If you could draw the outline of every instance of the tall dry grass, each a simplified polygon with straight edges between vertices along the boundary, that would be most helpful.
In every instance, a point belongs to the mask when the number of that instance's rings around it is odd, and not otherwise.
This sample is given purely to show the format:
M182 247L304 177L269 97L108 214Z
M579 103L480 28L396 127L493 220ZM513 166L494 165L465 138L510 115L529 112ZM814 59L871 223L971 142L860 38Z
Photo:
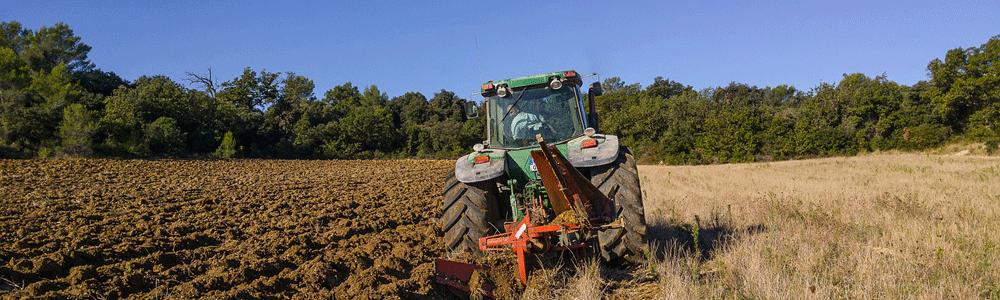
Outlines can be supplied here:
M583 299L602 298L761 298L765 299L852 298L960 299L983 298L1000 299L1000 157L909 154L879 154L853 157L765 163L700 166L640 166L652 255L649 264L624 275L596 264L582 268L552 292L538 296Z

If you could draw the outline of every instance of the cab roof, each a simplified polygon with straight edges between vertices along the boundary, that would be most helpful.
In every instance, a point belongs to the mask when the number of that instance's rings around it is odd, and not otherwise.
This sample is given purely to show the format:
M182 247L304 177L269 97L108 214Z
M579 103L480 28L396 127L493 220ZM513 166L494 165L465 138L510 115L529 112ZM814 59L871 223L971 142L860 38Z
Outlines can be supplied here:
M494 81L488 81L483 84L483 88L481 88L481 92L486 92L485 87L490 86L500 86L505 85L510 88L516 88L541 84L545 84L549 82L551 78L556 77L560 79L571 79L572 83L579 85L583 82L579 79L580 75L574 70L567 70L565 71L561 71L537 74L533 75Z

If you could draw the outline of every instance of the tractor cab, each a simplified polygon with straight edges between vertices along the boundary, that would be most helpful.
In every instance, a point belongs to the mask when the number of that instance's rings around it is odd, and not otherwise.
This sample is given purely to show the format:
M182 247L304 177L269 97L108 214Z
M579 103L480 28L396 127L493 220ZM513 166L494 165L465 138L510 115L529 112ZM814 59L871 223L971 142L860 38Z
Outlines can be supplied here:
M580 88L582 81L576 71L562 71L497 81L490 81L483 84L480 90L483 96L487 122L485 146L496 149L518 149L537 146L536 135L540 135L552 144L559 144L583 135L586 128L591 126L585 113Z
M479 112L485 112L486 128L485 141L473 147L474 152L456 161L456 175L461 182L478 182L503 176L508 180L520 181L509 185L516 186L539 179L530 153L539 148L539 138L552 145L576 167L592 167L612 162L617 158L619 148L617 136L597 134L597 114L594 108L594 98L601 94L600 83L592 83L588 91L585 105L581 87L583 83L581 76L575 71L570 70L485 82L480 91L484 99L481 107L470 102L466 112L470 118L479 118ZM515 211L512 216L521 215Z

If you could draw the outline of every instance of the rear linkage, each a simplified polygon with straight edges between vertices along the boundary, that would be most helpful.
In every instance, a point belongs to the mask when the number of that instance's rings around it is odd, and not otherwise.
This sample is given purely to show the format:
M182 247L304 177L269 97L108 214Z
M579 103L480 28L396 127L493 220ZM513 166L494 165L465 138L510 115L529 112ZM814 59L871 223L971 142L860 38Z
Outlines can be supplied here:
M531 155L536 163L538 172L556 217L551 223L543 224L549 218L541 207L542 199L533 199L531 206L525 209L525 215L518 223L505 225L505 233L480 238L478 242L480 250L486 252L514 251L517 257L519 282L527 285L527 254L536 254L567 250L577 250L588 246L587 241L596 240L598 231L624 227L624 219L615 219L614 205L611 199L606 196L575 168L568 161L555 147L547 145L539 134L536 138L541 149L532 151ZM439 283L468 292L468 283L478 266L439 259L435 263L438 274L435 280Z

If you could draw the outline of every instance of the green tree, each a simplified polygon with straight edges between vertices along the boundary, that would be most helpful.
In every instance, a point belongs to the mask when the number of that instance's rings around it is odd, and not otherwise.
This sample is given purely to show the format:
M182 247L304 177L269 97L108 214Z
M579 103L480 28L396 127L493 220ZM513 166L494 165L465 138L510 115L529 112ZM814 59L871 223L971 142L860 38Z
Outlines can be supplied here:
M23 152L29 152L25 148L30 147L29 133L31 124L27 124L29 117L27 108L30 104L30 98L22 89L29 84L30 80L29 70L12 49L5 47L0 47L0 157L14 157ZM7 31L8 23L0 23L0 39L4 38L3 34ZM39 126L42 124L34 124Z
M179 127L177 121L169 117L159 117L151 123L145 125L144 128L147 148L154 153L159 154L176 155L183 154L185 139L184 134Z
M397 117L399 125L406 124L419 124L424 122L427 120L429 109L426 97L423 94L415 92L408 92L391 100L393 108L397 113Z
M11 59L9 50L0 50L0 64L13 68L0 70L0 103L0 141L9 150L24 153L33 153L43 146L51 148L58 145L58 126L62 117L63 109L68 104L80 102L84 93L74 82L64 66L60 65L47 72L35 72L25 73L25 66Z
M27 36L26 43L22 56L31 67L36 70L49 70L59 65L64 65L72 72L88 71L94 67L87 57L91 47L83 43L81 38L75 35L68 25L60 22L51 27L42 27L36 32Z
M0 48L7 48L12 50L16 53L20 53L23 49L25 44L25 39L31 32L28 30L23 28L21 24L15 21L16 22L0 22Z
M272 104L277 101L280 93L279 80L280 74L266 71L257 72L249 68L245 68L242 74L238 77L230 81L225 82L221 85L222 89L218 97L243 109L261 111L263 107Z
M349 111L347 115L329 127L332 137L332 141L328 142L326 147L328 155L339 158L348 158L357 157L372 158L381 156L391 150L388 146L392 143L395 132L392 126L392 113L387 107L377 106L358 107Z
M333 105L338 112L342 115L352 107L360 105L360 101L361 95L357 87L354 86L350 81L341 85L335 87L327 91L324 95L323 102Z
M128 85L128 82L123 79L113 72L106 72L96 68L90 70L78 72L74 75L83 88L88 91L103 96L111 96L114 90L121 86Z
M25 29L17 22L0 22L0 46L14 50L31 69L37 71L47 72L59 65L65 65L70 72L82 72L91 70L94 66L87 58L91 47L83 43L81 38L75 35L72 29L65 23L57 23L51 27L44 26L36 31Z
M236 146L236 142L232 132L227 131L224 135L222 140L220 144L216 150L215 149L214 155L219 158L232 158L237 154Z
M693 164L701 161L701 153L696 148L696 134L701 131L708 111L707 102L700 94L694 91L686 91L679 95L674 96L666 101L666 114L664 118L666 129L657 141L659 155L655 155L655 159L674 164Z
M264 153L275 141L264 128L266 120L264 109L278 101L280 94L279 74L265 71L258 72L246 67L239 77L223 83L217 96L222 126L233 132L236 140L245 144L247 151L255 155Z
M1000 142L1000 102L993 102L990 106L980 109L969 118L968 133L969 137L986 143L990 151L994 152Z
M104 99L105 110L101 122L101 135L105 141L105 147L112 152L123 152L141 156L147 150L160 154L154 149L146 149L145 126L161 117L167 117L174 121L177 129L184 133L183 153L211 153L217 145L217 138L214 132L224 132L219 130L226 118L220 112L215 100L203 92L186 89L176 82L164 76L155 76L151 77L139 77L133 87L120 86L111 96Z
M696 146L705 158L712 162L744 162L755 161L764 143L762 135L766 128L770 117L773 113L764 101L767 90L744 84L731 83L730 85L712 90L707 95L710 101L710 108L714 111L707 115L700 133L696 134Z
M263 126L263 140L276 156L292 156L308 154L310 151L295 145L296 133L296 126L300 126L299 121L310 102L317 101L313 92L315 85L313 81L303 76L287 73L287 75L281 82L277 99L267 109Z
M66 155L75 156L88 156L92 154L92 139L96 126L90 114L82 104L72 104L64 108L62 121L59 127L59 135L61 139L61 145L60 152Z
M693 91L693 88L671 80L657 76L654 80L645 90L646 93L663 99L668 99L676 95L679 95L684 92Z
M971 116L981 109L988 107L1000 100L1000 79L996 74L1000 73L1000 36L995 36L981 46L964 49L958 48L948 51L944 60L936 59L930 62L927 67L931 76L930 83L923 96L929 98L934 107L934 111L939 114L951 128L957 132L963 132Z
M18 58L16 53L12 49L4 47L0 47L0 89L20 89L27 85L30 81L30 75L28 67L23 61Z

